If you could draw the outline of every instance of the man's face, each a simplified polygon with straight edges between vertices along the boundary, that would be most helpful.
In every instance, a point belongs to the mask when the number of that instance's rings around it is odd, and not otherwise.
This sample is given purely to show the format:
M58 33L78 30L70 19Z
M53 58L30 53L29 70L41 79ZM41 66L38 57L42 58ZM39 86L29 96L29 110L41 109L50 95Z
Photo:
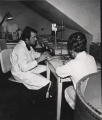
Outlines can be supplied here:
M34 45L35 44L37 40L36 35L36 33L32 32L31 31L31 36L29 40L29 44L32 45Z

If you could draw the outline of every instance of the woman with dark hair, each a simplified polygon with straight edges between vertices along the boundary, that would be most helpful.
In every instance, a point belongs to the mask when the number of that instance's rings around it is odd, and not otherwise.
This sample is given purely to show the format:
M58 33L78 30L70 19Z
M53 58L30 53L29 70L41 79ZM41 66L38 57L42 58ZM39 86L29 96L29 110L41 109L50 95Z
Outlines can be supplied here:
M66 88L65 91L65 98L68 103L71 107L73 110L75 107L75 105L76 87L77 82L83 77L89 74L97 72L97 68L96 63L94 58L86 52L87 39L86 38L85 34L84 34L80 32L76 32L72 34L68 39L68 41L67 46L69 55L71 56L72 60L71 60L64 65L59 67L56 70L56 74L57 72L58 76L62 77L71 76L72 79L71 79L73 83L73 85Z

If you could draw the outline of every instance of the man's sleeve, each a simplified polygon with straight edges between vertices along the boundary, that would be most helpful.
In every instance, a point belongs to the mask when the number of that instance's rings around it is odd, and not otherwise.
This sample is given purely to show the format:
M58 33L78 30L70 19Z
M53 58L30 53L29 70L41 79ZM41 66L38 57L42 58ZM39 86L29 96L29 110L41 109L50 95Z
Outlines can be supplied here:
M41 55L41 53L37 52L36 53L32 47L31 46L32 56L34 59L35 59L40 57Z
M35 58L39 58L41 55L41 53L37 52L33 53L35 54Z
M37 61L36 60L32 61L29 61L28 58L27 54L23 48L17 51L18 62L19 68L22 69L20 70L25 72L30 70L37 66Z

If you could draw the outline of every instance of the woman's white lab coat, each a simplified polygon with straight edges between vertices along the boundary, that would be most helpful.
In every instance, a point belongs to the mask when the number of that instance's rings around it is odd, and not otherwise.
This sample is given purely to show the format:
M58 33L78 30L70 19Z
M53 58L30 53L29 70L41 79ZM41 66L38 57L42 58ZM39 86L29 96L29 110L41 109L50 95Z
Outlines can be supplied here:
M94 58L92 58L94 57L88 54L84 51L82 52L80 52L76 57L76 58L68 62L64 65L57 68L56 71L57 75L61 77L71 76L73 78L72 81L74 85L75 90L76 89L76 85L79 80L83 77L89 74L97 72L97 66Z

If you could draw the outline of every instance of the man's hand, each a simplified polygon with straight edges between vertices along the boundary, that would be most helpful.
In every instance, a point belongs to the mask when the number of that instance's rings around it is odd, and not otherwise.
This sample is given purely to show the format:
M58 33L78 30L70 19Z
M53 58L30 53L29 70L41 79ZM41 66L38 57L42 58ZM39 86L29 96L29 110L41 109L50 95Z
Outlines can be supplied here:
M45 53L41 54L40 58L37 59L37 61L38 63L45 60L50 57L52 56L47 52L43 52Z
M51 57L51 55L47 52L42 53L46 56L46 59Z

